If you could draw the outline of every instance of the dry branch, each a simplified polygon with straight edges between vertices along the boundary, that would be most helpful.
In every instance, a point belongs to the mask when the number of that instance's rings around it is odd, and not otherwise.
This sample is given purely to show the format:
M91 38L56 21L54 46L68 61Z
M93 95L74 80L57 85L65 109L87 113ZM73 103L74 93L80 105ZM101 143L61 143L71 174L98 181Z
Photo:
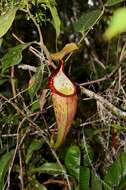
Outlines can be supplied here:
M101 96L95 93L90 90L87 89L83 87L80 87L82 93L93 99L95 99L95 100L100 102L100 104L101 102L103 106L110 111L116 116L120 119L122 119L126 121L126 112L123 111L118 108L111 103L106 99L105 99Z

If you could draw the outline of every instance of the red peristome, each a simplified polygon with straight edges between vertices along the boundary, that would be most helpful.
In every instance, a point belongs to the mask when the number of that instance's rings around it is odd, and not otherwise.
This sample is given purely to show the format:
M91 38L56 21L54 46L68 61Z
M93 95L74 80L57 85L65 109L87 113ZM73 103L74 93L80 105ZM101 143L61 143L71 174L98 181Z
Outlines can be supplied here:
M75 84L71 81L74 87L74 93L69 95L66 95L56 90L54 86L54 78L62 66L62 71L64 67L64 63L62 59L61 62L61 64L59 69L54 70L51 75L50 75L48 79L49 81L49 83L48 84L51 91L51 92L59 95L65 97L70 97L75 95L76 93L76 88Z

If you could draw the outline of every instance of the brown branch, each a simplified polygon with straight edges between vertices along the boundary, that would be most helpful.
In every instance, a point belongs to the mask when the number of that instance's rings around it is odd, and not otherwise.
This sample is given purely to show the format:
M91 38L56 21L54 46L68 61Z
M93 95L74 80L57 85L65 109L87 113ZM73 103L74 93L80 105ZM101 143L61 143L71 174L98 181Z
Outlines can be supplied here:
M48 60L48 65L52 66L55 70L57 68L53 62L52 63L52 59L50 62L50 54L48 50L44 44L43 49L44 53L45 53ZM30 46L29 49L30 52L32 53L41 60L42 60L42 54L41 56L40 52L37 52L39 51L32 46ZM12 32L12 36L18 41L22 44L26 43L24 42L17 36L13 33ZM33 42L41 47L41 49L42 49L41 45L39 44L41 43L35 42Z
M110 80L113 75L118 71L122 64L122 62L126 57L125 49L126 47L126 43L125 43L122 48L119 59L119 63L114 69L111 73L99 79L98 79L91 81L85 82L78 85L83 86L84 86L97 83L102 82L106 80Z
M20 176L21 190L24 190L24 184L23 173L23 169L22 156L22 155L20 148L18 152L19 158L20 172L19 171Z
M44 132L37 124L33 122L31 118L28 117L30 116L26 116L26 114L14 103L10 101L12 100L7 99L7 98L0 94L0 97L7 102L13 106L21 117L22 119L23 117L23 119L20 124L20 127L25 120L29 121L29 123L37 129L44 140L49 147L54 157L59 165L63 172L64 177L66 180L68 185L68 189L71 190L71 187L69 179L67 174L65 170L64 169L64 168L57 155L54 149L53 150L48 139L45 137ZM21 143L19 144L18 142L17 147L16 149L20 146L20 145L22 142L23 141L20 141ZM15 151L14 156L16 156L16 154L17 150L16 150ZM17 139L19 138L17 135ZM18 127L19 129L21 128L19 127ZM14 157L13 159L15 159ZM23 137L22 138L23 140Z
M103 77L102 78L91 81L85 82L78 85L83 86L84 86L97 83L102 82L106 80L110 80L113 75L117 72L120 67L122 63L120 62L110 74Z
M15 138L20 134L14 133L16 134L4 134L0 135L0 138L11 138L15 137ZM34 131L36 132L32 132L30 133L29 131L29 136L33 136L39 134L41 132L37 131ZM22 137L22 135L19 136Z
M122 119L126 121L126 112L123 111L118 108L112 104L106 99L105 99L101 96L95 93L90 90L87 89L83 87L80 87L82 93L93 99L96 99L94 100L98 101L103 104L104 107L110 111L120 119Z
M48 180L43 183L44 185L53 184L57 183L61 185L68 186L67 182L63 180L58 180L50 179Z
M19 149L19 145L20 139L19 135L17 137L17 139L16 148L15 148L12 160L10 165L9 168L7 179L6 184L7 182L7 189L10 189L10 184L11 186L10 181L10 176L14 163L16 156L17 153ZM19 134L19 131L26 119L26 118L25 116L21 122L20 121L17 131L17 135L18 133ZM24 139L23 136L21 140Z
M106 70L106 68L104 64L103 65L102 60L101 62L92 50L91 54L93 58L94 61L102 67L102 69Z
M37 57L41 59L42 57L36 52L37 50L31 46L29 48L30 53L31 52ZM12 36L18 41L22 44L26 43L22 41L18 36L13 33L12 32ZM35 52L35 50L36 50L36 51Z

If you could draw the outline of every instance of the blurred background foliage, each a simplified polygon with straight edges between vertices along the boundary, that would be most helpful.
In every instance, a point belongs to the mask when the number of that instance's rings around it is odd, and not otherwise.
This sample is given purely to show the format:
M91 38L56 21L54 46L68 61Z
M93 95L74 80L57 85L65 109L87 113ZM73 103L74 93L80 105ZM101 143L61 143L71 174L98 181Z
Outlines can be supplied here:
M0 107L0 190L6 189L45 190L51 190L55 189L60 190L124 190L126 187L126 143L126 119L121 119L116 115L106 109L102 103L83 94L79 87L83 86L103 97L124 112L126 111L126 62L125 58L126 54L126 26L125 22L126 14L125 1L121 0L63 0L6 0L0 2ZM64 57L65 65L65 73L75 82L78 87L78 106L77 113L69 133L64 143L58 150L54 150L50 144L50 139L54 131L55 123L55 119L49 90L48 89L48 77L53 69L49 64L49 60L46 53L52 53L60 51L65 45L72 42L76 43L79 48L75 51ZM43 51L43 47L38 41L42 39L38 29L41 30L44 43L48 51ZM58 66L58 61L54 61L54 65Z

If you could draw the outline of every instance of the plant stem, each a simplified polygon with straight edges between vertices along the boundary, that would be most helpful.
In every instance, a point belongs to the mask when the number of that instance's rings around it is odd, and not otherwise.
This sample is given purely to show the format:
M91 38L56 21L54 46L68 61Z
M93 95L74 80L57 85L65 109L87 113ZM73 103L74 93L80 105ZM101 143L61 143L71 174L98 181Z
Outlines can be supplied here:
M52 61L52 59L50 53L44 43L42 34L39 24L38 25L35 19L31 13L28 6L27 7L27 11L29 15L36 27L38 31L40 40L39 45L40 43L41 53L43 50L48 60L48 65L52 66L55 70L56 68L56 67Z

